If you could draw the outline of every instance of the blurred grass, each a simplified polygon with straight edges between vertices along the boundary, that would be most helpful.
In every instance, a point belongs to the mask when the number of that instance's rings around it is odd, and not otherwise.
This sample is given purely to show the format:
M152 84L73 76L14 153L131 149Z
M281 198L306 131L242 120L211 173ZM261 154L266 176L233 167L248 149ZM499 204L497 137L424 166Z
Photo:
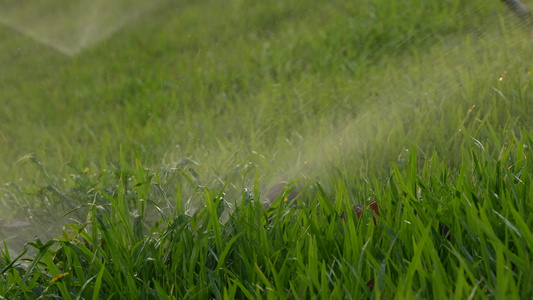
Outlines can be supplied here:
M135 151L148 166L189 157L211 171L213 164L221 174L251 157L253 151L262 155L276 169L295 169L296 153L331 152L329 148L318 150L316 146L326 136L336 136L352 123L365 126L350 133L368 141L369 125L385 132L416 119L425 128L436 114L442 120L435 130L448 130L450 124L460 123L457 119L443 119L451 109L462 115L480 98L460 95L480 84L487 86L494 83L467 77L464 82L455 83L457 76L468 76L471 67L476 78L480 72L497 79L504 70L511 69L511 62L525 68L523 62L515 62L517 53L529 49L521 34L513 32L508 44L520 43L514 47L501 47L502 33L497 22L498 9L478 0L467 4L460 1L435 4L412 1L401 5L369 1L355 5L344 1L317 3L317 8L296 0L264 5L248 1L231 1L223 5L212 1L169 5L155 15L129 27L114 38L73 58L68 58L5 28L0 32L5 39L0 60L4 67L1 90L2 108L2 177L12 180L20 169L12 166L19 156L34 152L57 174L65 162L74 162L80 170L88 166L102 167L99 159L104 151L116 163L119 144L123 145L130 162ZM385 156L378 154L385 166L402 148L418 141L397 138ZM465 58L447 54L455 49L456 53L470 52ZM418 105L422 113L410 114L411 108ZM464 71L454 74L455 66L463 65ZM383 140L373 138L375 145L383 145ZM373 150L365 154L379 153Z
M169 4L121 31L118 35L70 59L6 28L1 28L0 117L0 178L9 183L0 190L1 219L28 219L35 227L59 229L49 216L69 222L61 238L44 243L37 239L26 247L36 252L26 260L15 260L6 246L0 264L0 293L15 298L42 295L68 297L215 298L314 297L433 298L440 294L447 298L529 298L533 292L530 288L531 206L530 154L532 131L530 38L498 1L448 1L432 3L415 0L393 3L385 1L329 1L310 4L300 0L269 3L240 0L221 2L205 0ZM271 183L281 180L298 180L302 204L289 210L282 202L265 211L245 199L263 200L260 195ZM375 227L368 212L359 220L350 207L377 201L382 212ZM339 220L344 211L347 222Z

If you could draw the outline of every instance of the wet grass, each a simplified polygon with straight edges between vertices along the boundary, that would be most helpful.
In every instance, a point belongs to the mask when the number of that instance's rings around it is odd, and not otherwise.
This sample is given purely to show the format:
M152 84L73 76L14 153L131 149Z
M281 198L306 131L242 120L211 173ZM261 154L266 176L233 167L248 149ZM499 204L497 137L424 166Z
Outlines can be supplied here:
M490 88L505 70L521 72L525 62L516 60L518 53L529 50L522 36L513 36L502 46L502 31L497 23L499 2L492 7L479 0L466 5L459 1L446 4L428 4L417 1L405 3L418 9L405 9L383 2L369 1L355 5L341 0L321 4L313 9L301 1L291 1L275 6L247 2L219 5L214 1L169 5L155 16L134 24L115 37L73 58L66 57L4 27L0 33L5 39L0 63L5 71L0 73L3 124L0 138L2 155L1 176L7 180L27 179L25 171L12 165L23 155L34 152L53 174L71 172L64 162L71 162L78 168L102 169L101 154L105 153L107 162L118 164L119 144L123 147L127 160L131 163L136 152L145 164L157 165L189 158L202 164L202 168L222 174L233 167L254 158L252 151L263 156L274 169L297 169L295 162L300 153L315 152L317 141L344 132L346 127L355 122L362 128L351 134L364 143L380 128L385 132L413 119L409 106L415 106L421 111L415 116L422 125L438 116L442 118L452 109L453 118L441 121L453 125L453 134L470 107L480 101L463 91L481 84ZM373 150L364 153L387 163L403 149L419 141L407 141L391 146L385 156ZM458 81L454 69L461 64L465 70L458 74L475 83ZM479 74L485 77L481 80L473 79ZM409 107L400 110L399 102ZM464 57L460 56L465 50L470 54ZM474 67L473 74L465 73Z
M438 4L412 0L398 4L387 1L332 1L311 5L297 0L277 4L243 1L206 1L169 5L113 38L70 59L3 28L1 83L0 137L1 175L9 183L0 189L0 236L14 236L10 220L20 219L33 225L26 233L16 233L29 241L20 257L7 240L0 261L0 294L8 298L231 298L469 298L531 298L532 203L531 185L532 127L530 39L498 1L451 1ZM299 193L297 206L279 200L267 210L260 204L268 187L279 180L295 180ZM359 217L353 205L363 205L367 208ZM377 202L379 214L369 205Z
M533 296L530 253L533 249L532 228L532 139L528 136L522 141L513 138L504 148L493 148L476 141L460 153L461 167L453 170L436 152L420 162L414 148L404 166L393 165L386 180L369 177L356 177L343 173L332 177L329 188L319 182L300 193L296 207L282 201L283 195L266 211L254 195L244 193L240 204L224 197L223 190L200 188L205 207L192 215L184 214L184 195L180 189L166 192L169 199L165 206L157 206L151 200L160 188L158 177L140 168L132 171L133 182L122 176L102 184L115 189L107 191L97 186L86 192L92 197L84 207L87 211L85 221L65 226L62 236L44 243L37 238L25 247L35 249L37 254L28 258L13 257L4 249L1 267L0 292L8 298L60 297L65 298L144 298L148 299L195 298L374 298L489 298L524 299ZM376 200L380 215L368 207L359 217L352 205L369 203ZM179 183L185 185L191 180L178 168ZM232 212L224 223L220 221L226 210ZM158 212L160 218L148 217L150 210Z

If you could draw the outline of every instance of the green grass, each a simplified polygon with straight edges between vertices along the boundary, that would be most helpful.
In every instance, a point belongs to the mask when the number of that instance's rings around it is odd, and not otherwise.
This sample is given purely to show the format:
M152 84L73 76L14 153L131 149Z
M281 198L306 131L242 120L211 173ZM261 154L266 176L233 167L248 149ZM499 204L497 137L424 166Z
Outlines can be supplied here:
M412 148L408 163L402 167L393 164L387 180L361 177L354 181L346 173L334 177L335 185L329 189L317 183L313 190L303 190L298 207L278 202L266 211L256 202L243 202L224 223L219 222L224 209L230 210L221 190L203 189L205 208L190 216L183 214L183 198L180 192L161 209L159 220L145 218L156 206L150 203L148 188L157 189L160 183L141 168L134 172L134 183L128 189L125 177L107 181L107 186L114 182L117 188L112 195L98 187L90 191L93 200L85 205L88 211L85 222L66 226L63 235L44 244L37 238L27 245L38 253L30 259L16 260L4 251L0 291L9 298L33 298L38 296L70 298L160 298L338 298L466 298L530 298L533 294L531 283L532 219L532 166L531 136L522 141L513 140L503 149L491 149L477 142L460 154L462 165L461 170L451 170L435 152L422 162L418 161L416 151ZM361 203L365 196L379 203L380 217L368 210L358 218L351 205ZM65 277L52 283L54 276L66 273ZM340 216L344 211L345 221Z
M532 205L532 142L530 57L533 52L528 35L498 1L450 1L437 4L424 1L332 1L310 4L301 0L273 3L236 0L221 2L207 0L170 3L109 39L73 57L66 57L6 28L1 28L0 117L0 178L9 183L0 189L0 221L27 218L36 227L52 229L43 235L35 227L19 234L29 242L20 258L7 239L0 261L0 294L8 298L221 298L456 298L531 298ZM260 203L267 188L279 180L296 181L300 194L297 207L278 201L266 211ZM352 207L377 201L381 215L377 216L368 209L358 218Z

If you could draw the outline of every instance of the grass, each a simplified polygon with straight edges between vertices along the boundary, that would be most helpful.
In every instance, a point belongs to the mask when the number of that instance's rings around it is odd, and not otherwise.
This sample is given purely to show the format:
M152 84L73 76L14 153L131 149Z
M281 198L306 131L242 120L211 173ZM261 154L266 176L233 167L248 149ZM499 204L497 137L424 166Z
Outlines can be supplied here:
M183 199L179 191L175 199L159 210L160 219L146 219L150 198L146 193L146 182L154 189L159 186L156 179L148 180L143 168L139 168L129 189L122 178L115 178L116 190L112 195L98 187L92 189L93 200L85 205L88 211L85 222L67 225L62 236L43 243L37 238L26 246L35 248L37 255L28 259L14 259L4 250L0 288L7 298L32 298L40 296L70 298L273 298L367 298L486 298L528 298L533 295L530 253L533 247L531 209L531 161L533 154L529 137L523 141L513 140L505 148L492 150L477 142L461 153L462 165L461 170L451 170L435 152L423 162L417 161L416 150L412 148L408 163L403 167L392 165L389 179L363 178L353 181L345 174L335 177L335 187L327 189L318 184L300 194L301 204L293 207L280 200L266 211L258 202L244 201L230 216L227 222L221 224L220 219L228 205L222 191L203 189L205 208L190 216L183 213ZM380 216L368 209L358 218L352 207L352 188L378 202Z
M304 1L294 0L275 4L246 1L203 1L170 3L112 38L70 59L5 28L0 31L3 41L0 62L8 71L0 72L1 125L0 132L0 175L8 184L1 189L2 220L26 218L34 225L55 230L50 241L32 231L22 234L29 241L20 257L6 240L0 261L0 294L8 298L318 298L531 298L532 201L531 188L531 62L526 59L532 52L529 37L498 1L450 1L437 4L414 0L400 4L383 1L331 1L311 6ZM279 179L296 181L300 194L296 207L279 200L266 211L260 203L265 190ZM366 211L359 217L352 206L365 205ZM368 207L375 200L380 215Z

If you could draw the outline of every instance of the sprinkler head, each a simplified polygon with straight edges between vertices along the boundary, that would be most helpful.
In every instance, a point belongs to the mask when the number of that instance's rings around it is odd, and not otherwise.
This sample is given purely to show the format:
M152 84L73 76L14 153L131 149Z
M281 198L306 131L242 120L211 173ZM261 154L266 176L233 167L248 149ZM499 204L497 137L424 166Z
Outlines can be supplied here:
M280 198L282 201L290 203L292 205L296 205L297 203L296 199L299 194L299 192L296 187L296 186L292 184L289 187L287 182L279 182L271 187L266 196L265 195L266 200L263 204L264 208L267 209L271 206L273 202Z

